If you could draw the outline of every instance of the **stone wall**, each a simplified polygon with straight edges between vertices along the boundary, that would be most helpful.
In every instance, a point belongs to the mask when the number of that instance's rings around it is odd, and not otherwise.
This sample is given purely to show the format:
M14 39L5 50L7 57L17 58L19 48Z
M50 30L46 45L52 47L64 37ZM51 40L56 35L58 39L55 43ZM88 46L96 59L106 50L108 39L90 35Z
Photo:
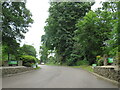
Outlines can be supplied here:
M35 70L31 67L27 67L21 66L18 66L14 67L2 67L2 76L7 76L8 75L15 74L28 71L33 70Z
M95 67L94 68L94 72L100 75L109 79L114 80L118 82L120 82L120 69L119 69L115 66L97 66Z

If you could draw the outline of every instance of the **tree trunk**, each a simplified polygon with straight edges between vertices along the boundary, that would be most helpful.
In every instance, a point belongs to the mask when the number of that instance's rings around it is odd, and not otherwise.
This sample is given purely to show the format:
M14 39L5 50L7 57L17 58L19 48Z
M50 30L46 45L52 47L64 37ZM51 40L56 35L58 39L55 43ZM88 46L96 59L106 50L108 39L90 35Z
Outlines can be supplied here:
M10 55L8 51L8 62L10 59Z
M118 44L120 43L120 0L118 3ZM119 69L120 67L120 45L118 45L118 64Z

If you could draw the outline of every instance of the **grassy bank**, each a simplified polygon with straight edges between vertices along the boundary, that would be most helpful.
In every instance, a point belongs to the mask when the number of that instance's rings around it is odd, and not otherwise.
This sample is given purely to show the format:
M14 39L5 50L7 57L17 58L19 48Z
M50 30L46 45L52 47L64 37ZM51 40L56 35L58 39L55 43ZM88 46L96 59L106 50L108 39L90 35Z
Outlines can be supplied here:
M93 70L92 66L82 65L80 66L72 66L70 67L77 68L81 68L88 71L93 72Z

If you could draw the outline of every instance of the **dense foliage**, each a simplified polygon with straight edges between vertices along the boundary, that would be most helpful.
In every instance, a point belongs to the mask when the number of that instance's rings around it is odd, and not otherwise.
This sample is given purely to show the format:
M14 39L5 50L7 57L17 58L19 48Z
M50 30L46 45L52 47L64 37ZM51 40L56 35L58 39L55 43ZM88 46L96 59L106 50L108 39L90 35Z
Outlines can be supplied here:
M23 55L20 57L20 61L21 59L23 61L23 65L26 66L30 67L31 66L36 63L37 63L37 59L35 57L28 55Z
M33 46L24 44L20 49L20 51L22 55L28 55L36 57L36 51L34 47Z
M50 14L49 17L46 21L47 25L46 24L45 29L46 35L43 37L45 37L43 41L44 42L46 47L50 50L54 50L56 51L56 55L58 59L58 60L60 63L64 63L69 62L70 65L71 61L69 61L71 57L70 55L71 55L73 49L74 39L73 41L74 32L76 29L75 25L78 19L83 17L84 15L85 17L86 12L88 12L89 11L92 4L88 3L76 3L66 2L62 2L60 3L51 3L51 6L49 10Z
M56 2L49 4L51 5L49 11L49 17L46 21L45 31L45 35L42 36L42 41L43 43L41 47L43 53L41 53L41 57L43 57L45 54L46 56L44 60L48 60L49 52L49 50L51 50L55 53L53 61L57 61L57 63L65 64L66 63L68 65L79 65L84 63L91 64L96 63L96 56L100 55L102 56L105 54L110 55L108 56L114 57L116 54L118 50L118 36L117 32L118 28L117 29L118 24L117 9L117 1L116 3L110 2L104 2L102 8L99 8L95 11L90 10L93 3L89 3L85 2L86 3L81 2L75 3L77 2L65 2L55 3Z
M10 60L17 59L19 47L20 44L15 41L17 40L13 40L11 41L10 39L10 42L8 41L10 43L12 43L8 46L7 44L3 44L2 49L2 59L5 60ZM10 38L8 38L9 41Z
M48 58L48 49L44 46L46 45L42 45L40 48L40 54L41 54L40 58L41 62L42 62L46 63L48 60L47 56Z
M25 7L25 3L23 2L12 2L6 1L8 2L3 2L2 5L2 22L3 20L2 26L3 30L2 31L3 42L7 42L8 40L7 41L6 37L12 37L10 38L16 40L20 40L24 38L24 35L22 35L28 31L27 27L28 28L33 21L31 18L32 15L31 14L29 10Z

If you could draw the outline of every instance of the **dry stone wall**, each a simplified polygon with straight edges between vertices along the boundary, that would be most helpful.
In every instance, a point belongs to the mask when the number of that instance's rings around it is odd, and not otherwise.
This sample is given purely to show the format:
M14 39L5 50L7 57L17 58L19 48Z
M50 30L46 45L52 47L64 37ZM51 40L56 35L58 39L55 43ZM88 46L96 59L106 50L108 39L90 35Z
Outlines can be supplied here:
M33 70L35 70L31 67L25 67L23 66L19 67L21 66L17 66L15 67L2 67L2 76L5 76L19 73L28 71Z
M120 69L119 69L115 67L109 67L105 66L107 67L97 66L95 67L94 68L94 72L100 75L109 79L114 80L118 82L120 82Z

